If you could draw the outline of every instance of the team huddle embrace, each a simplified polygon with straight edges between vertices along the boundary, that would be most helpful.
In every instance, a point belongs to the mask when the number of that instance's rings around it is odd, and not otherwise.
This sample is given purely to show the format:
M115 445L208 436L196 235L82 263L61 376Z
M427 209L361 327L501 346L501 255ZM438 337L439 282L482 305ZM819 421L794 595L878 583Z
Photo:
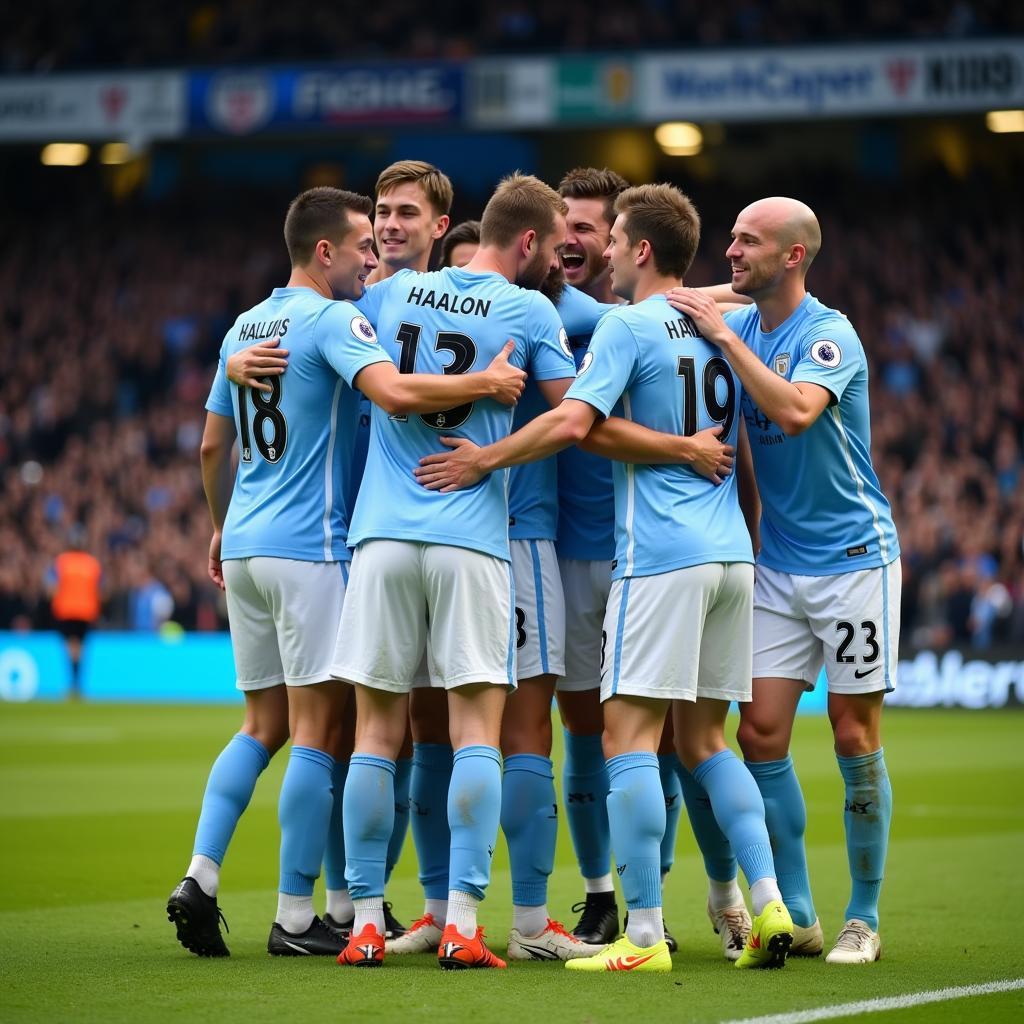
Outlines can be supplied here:
M789 748L798 699L824 673L841 777L852 894L828 962L860 965L880 958L878 911L892 804L881 741L882 696L894 687L900 600L899 548L890 510L871 465L867 363L853 325L805 291L805 276L822 243L814 211L792 198L759 199L738 214L728 252L731 283L701 290L683 284L701 237L696 207L673 185L631 186L611 170L576 168L554 190L533 176L514 174L499 183L480 220L448 229L452 184L431 164L404 160L380 174L376 200L321 186L295 198L284 222L292 276L227 332L207 406L201 468L214 528L208 572L225 593L245 721L210 770L190 866L166 906L182 945L201 956L226 956L217 896L226 849L262 770L291 737L282 791L279 901L267 948L274 955L332 955L342 966L375 967L408 953L435 952L442 969L505 968L477 924L500 828L508 842L513 908L507 958L563 961L570 971L671 971L676 942L663 923L662 890L684 804L708 873L707 913L727 959L740 968L770 968L825 951L804 853L805 806ZM563 802L585 892L571 931L547 911L558 819L552 758L552 699L564 725ZM384 897L410 821L424 894L423 915L404 929ZM740 702L739 759L725 741L729 702ZM323 917L315 914L312 891L323 869L328 900ZM433 242L444 237L442 269L428 271ZM620 920L613 867L627 908Z

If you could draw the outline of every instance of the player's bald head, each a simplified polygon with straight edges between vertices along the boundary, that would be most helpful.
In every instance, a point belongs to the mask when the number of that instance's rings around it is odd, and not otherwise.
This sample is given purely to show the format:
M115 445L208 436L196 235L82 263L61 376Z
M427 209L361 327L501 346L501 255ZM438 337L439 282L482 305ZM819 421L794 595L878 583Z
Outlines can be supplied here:
M786 197L769 197L754 202L740 212L736 225L746 224L756 228L758 234L772 238L781 249L797 244L803 245L805 252L803 264L805 272L821 248L821 230L815 213L808 205L798 200Z

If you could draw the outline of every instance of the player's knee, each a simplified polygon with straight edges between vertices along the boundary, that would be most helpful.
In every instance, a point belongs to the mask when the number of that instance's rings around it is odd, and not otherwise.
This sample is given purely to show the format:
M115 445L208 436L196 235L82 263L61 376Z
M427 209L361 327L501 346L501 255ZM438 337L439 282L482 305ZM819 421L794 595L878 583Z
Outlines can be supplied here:
M843 715L832 720L836 753L843 757L853 757L865 755L878 749L880 742L872 723L854 715Z
M779 728L772 723L761 721L751 716L742 718L737 733L737 741L746 760L760 762L784 759L787 755L789 738L788 731Z
M247 722L242 731L251 736L264 746L269 756L273 757L289 739L289 731L287 717L282 720L275 720L268 717L252 722Z

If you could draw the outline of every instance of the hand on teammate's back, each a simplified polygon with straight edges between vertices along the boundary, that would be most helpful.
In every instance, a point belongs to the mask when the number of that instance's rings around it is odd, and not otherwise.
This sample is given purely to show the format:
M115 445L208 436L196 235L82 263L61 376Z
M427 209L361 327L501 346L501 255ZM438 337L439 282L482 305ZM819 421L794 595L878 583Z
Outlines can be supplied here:
M723 483L733 470L735 450L733 446L722 443L719 438L723 428L720 424L697 432L688 439L693 447L690 464L695 471L708 479L717 486Z
M523 392L527 375L525 371L509 363L509 358L515 348L515 342L510 338L503 348L493 359L484 373L492 378L493 386L493 398L501 404L509 406L516 404Z
M423 457L414 472L419 483L427 489L440 491L446 493L474 486L485 474L479 469L478 460L480 448L469 439L458 437L448 437L442 436L439 440L453 450Z
M272 392L272 384L261 382L264 377L281 375L287 369L289 350L279 348L280 338L276 337L271 340L245 348L229 357L226 369L228 380L236 385L250 387L266 393Z

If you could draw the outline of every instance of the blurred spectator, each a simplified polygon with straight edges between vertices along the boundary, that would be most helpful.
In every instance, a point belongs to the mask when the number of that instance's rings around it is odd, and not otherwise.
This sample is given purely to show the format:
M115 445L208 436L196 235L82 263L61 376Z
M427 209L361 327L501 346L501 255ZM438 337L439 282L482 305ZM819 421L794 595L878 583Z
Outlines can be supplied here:
M80 663L84 637L100 618L102 570L99 561L86 550L85 529L76 523L69 532L69 547L57 556L46 578L51 600L51 610L56 626L65 639L72 668L72 696L80 696Z
M643 0L627 6L615 0L593 0L585 5L569 0L494 0L486 4L455 0L438 0L428 5L399 0L370 7L347 0L312 8L299 20L288 6L265 0L200 0L164 6L156 19L144 5L121 0L40 0L21 9L0 43L0 70L16 73L88 68L313 61L350 57L356 44L362 58L456 58L487 53L621 51L625 49L673 49L711 45L752 45L984 36L1024 32L1024 7L1001 0L919 0L911 5L849 1L783 0L768 7L748 0L722 0L712 5L690 0Z

